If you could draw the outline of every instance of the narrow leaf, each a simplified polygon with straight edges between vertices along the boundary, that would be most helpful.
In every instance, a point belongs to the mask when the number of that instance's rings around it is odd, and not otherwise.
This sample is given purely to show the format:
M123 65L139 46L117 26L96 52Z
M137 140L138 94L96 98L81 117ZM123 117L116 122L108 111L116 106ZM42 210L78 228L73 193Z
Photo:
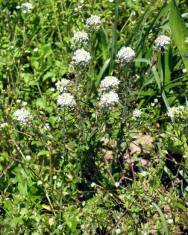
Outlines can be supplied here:
M170 7L170 14L169 21L172 34L174 41L180 53L182 58L185 65L186 70L188 71L188 44L186 43L186 39L188 36L188 29L187 29L184 21L182 18L178 8L175 0L171 0Z

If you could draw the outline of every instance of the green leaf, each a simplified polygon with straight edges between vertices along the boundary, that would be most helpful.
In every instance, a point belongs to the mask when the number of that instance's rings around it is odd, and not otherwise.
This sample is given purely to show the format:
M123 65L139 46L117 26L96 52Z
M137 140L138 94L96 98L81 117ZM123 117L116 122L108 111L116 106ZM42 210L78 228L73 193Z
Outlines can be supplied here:
M37 156L40 157L40 156L44 156L48 155L48 151L44 150L41 150L38 154Z
M98 86L103 76L109 65L110 61L110 59L107 59L104 63L101 69L99 74L96 79L95 84L96 88Z
M119 0L116 0L115 3L115 17L113 26L112 31L112 41L111 56L110 67L110 69L111 71L114 65L114 57L116 53L117 47L117 25L119 13Z
M167 109L169 109L170 106L168 101L164 90L161 91L162 86L161 82L162 84L162 82L155 66L153 66L152 69L153 74L157 84L158 88L161 93L162 98Z
M164 56L164 67L165 65L164 72L164 84L166 87L166 84L170 82L171 76L171 72L170 59L172 56L171 54L171 50L167 50L167 51Z
M37 85L37 81L36 80L33 76L32 74L28 73L21 73L21 75L20 75L23 79L25 84L28 86L36 86Z
M39 98L36 100L36 106L40 108L45 109L46 107L46 99L43 97Z
M161 221L163 225L163 234L168 235L169 234L168 229L167 223L165 219L165 217L162 211L159 206L155 203L153 201L152 205L155 207L159 214L161 219Z
M188 30L186 27L185 23L182 18L178 8L175 0L171 0L170 5L170 12L169 21L172 34L174 41L180 53L184 63L186 69L188 72L188 44L185 42L187 37L188 37Z

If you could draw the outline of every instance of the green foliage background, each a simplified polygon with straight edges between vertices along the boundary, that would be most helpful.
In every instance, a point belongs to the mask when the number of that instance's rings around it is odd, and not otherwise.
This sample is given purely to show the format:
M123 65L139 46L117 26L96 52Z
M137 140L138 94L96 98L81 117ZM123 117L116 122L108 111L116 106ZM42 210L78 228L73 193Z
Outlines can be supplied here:
M186 234L188 230L187 202L188 194L188 148L187 132L188 108L181 116L172 120L166 115L171 106L187 105L188 88L187 84L188 58L188 7L186 1L120 0L110 1L84 0L81 12L75 12L75 8L81 5L81 1L71 0L32 0L33 9L29 14L15 8L24 1L12 0L0 0L0 124L7 123L8 125L0 129L0 234L30 234L34 235L55 234ZM81 70L70 65L76 46L72 41L74 31L85 29L85 19L92 14L99 15L103 21L99 30L95 32L88 28L89 44L85 47L92 54L92 60L88 68ZM121 82L119 93L121 103L114 108L101 110L98 106L98 90L101 80L108 75L115 75ZM63 77L68 78L76 84L70 91L76 95L77 107L73 110L57 108L56 100L58 95L54 84ZM136 59L121 69L116 62L117 51L124 45L132 47L136 53ZM24 105L24 101L32 114L32 122L27 126L22 126L13 119L13 112ZM152 137L152 144L141 144L142 151L130 155L130 144L134 142L140 133ZM153 46L157 36L164 34L170 36L172 42L165 52L155 50ZM133 120L132 113L135 108L141 109L143 114L140 118ZM153 106L153 100L157 98L159 102ZM45 128L47 123L50 128ZM30 161L26 156L31 156Z

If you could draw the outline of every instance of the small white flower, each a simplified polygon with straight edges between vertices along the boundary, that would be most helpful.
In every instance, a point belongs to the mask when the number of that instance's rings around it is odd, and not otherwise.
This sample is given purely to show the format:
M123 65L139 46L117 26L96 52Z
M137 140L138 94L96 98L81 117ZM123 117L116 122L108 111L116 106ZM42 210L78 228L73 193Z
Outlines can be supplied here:
M0 129L2 129L8 126L8 123L5 122L5 123L0 124Z
M63 225L61 224L57 226L58 231L59 230L62 230L63 229Z
M25 156L25 160L30 161L31 160L31 156L30 155L26 155L28 156Z
M120 183L119 182L115 182L115 187L119 187L120 185Z
M139 76L141 75L137 74L135 75L136 79L139 79L141 77Z
M110 88L117 88L120 82L116 77L112 76L107 76L101 81L100 88L102 91L107 90Z
M96 183L92 182L91 185L92 188L96 187Z
M50 127L49 123L45 123L43 127L45 131L46 130L49 130L50 128Z
M59 188L63 185L62 184L61 182L57 182L56 186L57 184L57 188Z
M169 116L167 117L174 118L175 112L176 114L176 110L173 106L171 109L170 107L167 114Z
M168 219L168 224L173 224L173 219Z
M52 217L48 219L48 222L50 226L54 225L55 223L55 219Z
M172 107L168 109L168 111L167 115L171 118L173 118L178 115L181 115L184 109L184 106L179 106L177 107Z
M170 39L169 37L164 35L161 35L157 37L155 41L155 46L158 48L165 48L165 46L169 45L171 40Z
M33 50L34 52L38 52L39 49L38 48L34 48Z
M146 231L142 231L142 234L144 235L148 235L148 232Z
M184 171L183 170L179 170L179 172L182 176L184 173Z
M119 98L117 93L113 91L109 91L111 92L105 93L101 96L99 104L100 104L100 106L104 107L108 107L113 106L119 102Z
M65 91L67 87L70 83L70 80L64 78L63 77L60 81L56 82L55 87L56 85L56 89L61 92Z
M57 179L57 175L54 175L53 178L53 180L56 180Z
M142 113L142 111L138 109L135 109L133 112L133 117L134 119L140 117Z
M152 108L153 107L158 103L158 99L156 97L153 102L151 104Z
M91 15L90 17L86 19L86 24L87 26L92 28L97 29L100 27L101 23L101 18L99 16L95 15Z
M77 13L81 11L83 7L83 5L79 5L79 6L74 8L74 12Z
M24 108L23 108L16 110L13 114L14 119L15 119L20 122L20 123L24 125L29 121L31 117L29 112Z
M146 171L142 171L140 174L144 177L147 176L148 173Z
M117 55L117 57L118 63L123 64L130 62L134 59L135 55L135 52L132 48L128 47L122 47L119 51Z
M57 104L60 106L65 107L72 107L76 105L76 102L73 95L69 93L64 93L60 95L57 100Z
M89 40L88 35L85 31L76 31L78 32L74 32L73 40L76 42L81 44L82 42L84 44Z
M77 64L75 65L86 66L88 64L91 59L91 57L90 53L86 51L82 48L81 49L77 49L74 53L72 59L73 63Z
M156 97L154 100L154 103L158 103L158 99Z
M21 6L20 7L23 12L24 13L28 13L32 11L33 7L31 3L26 2L26 3L21 4Z
M37 185L42 185L43 183L40 179L37 183Z
M118 227L115 231L115 233L119 235L120 233L121 235L121 229L119 228Z

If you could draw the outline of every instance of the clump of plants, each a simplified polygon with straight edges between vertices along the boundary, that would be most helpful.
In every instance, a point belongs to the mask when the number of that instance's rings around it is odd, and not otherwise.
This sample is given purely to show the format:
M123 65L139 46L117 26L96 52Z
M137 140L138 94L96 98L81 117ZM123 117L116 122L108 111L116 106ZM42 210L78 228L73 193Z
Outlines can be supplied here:
M187 8L186 1L155 1L151 0L125 1L118 0L88 1L45 0L28 2L12 0L8 2L3 0L0 4L1 13L0 20L1 33L0 42L0 159L0 234L30 234L34 235L51 234L115 234L186 234L188 230L188 137L188 107L187 100L188 62L187 57L188 47Z

